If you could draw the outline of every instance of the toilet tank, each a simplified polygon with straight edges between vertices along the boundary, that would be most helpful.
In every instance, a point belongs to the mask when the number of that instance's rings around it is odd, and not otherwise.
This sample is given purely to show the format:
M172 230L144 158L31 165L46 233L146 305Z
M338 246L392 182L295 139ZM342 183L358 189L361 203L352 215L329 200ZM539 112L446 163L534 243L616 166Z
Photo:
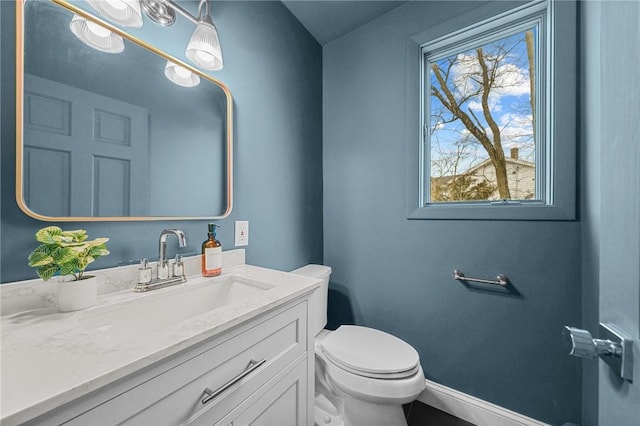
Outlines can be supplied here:
M320 287L314 291L310 298L310 330L314 336L318 334L324 328L327 323L327 312L328 290L329 279L332 269L324 265L310 264L291 271L293 273L314 278L318 278L322 280Z

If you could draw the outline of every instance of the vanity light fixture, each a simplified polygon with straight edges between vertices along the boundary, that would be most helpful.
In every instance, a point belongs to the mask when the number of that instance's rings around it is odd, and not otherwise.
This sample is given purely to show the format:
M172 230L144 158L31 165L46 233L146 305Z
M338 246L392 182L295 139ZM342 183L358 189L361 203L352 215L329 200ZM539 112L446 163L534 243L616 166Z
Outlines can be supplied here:
M201 0L198 9L198 22L195 30L189 41L186 51L186 56L193 62L200 67L209 70L221 70L223 67L223 62L222 53L217 30L213 22L209 12L209 4L207 0Z
M200 77L192 72L186 68L168 60L165 69L165 76L174 83L180 86L187 87L193 87L197 86L200 82Z
M97 50L108 53L121 53L124 49L124 42L122 37L99 25L78 15L74 14L70 23L70 29L73 34L85 44Z
M140 28L143 25L142 14L139 0L87 0L90 5L104 16L109 19L123 26Z
M217 29L210 15L209 0L200 0L198 10L198 15L197 19L173 0L140 0L141 5L144 12L152 21L164 26L168 26L173 24L175 20L175 13L177 12L195 24L196 28L190 39L186 51L186 56L195 64L203 69L212 70L219 70L223 68L223 61L221 48Z
M139 27L143 26L142 11L154 22L162 26L171 26L175 21L177 12L195 24L196 28L189 41L185 54L189 60L201 68L209 70L220 70L224 67L221 47L217 30L210 15L209 0L200 0L198 8L198 18L194 17L174 0L87 0L90 5L102 15L112 21L122 26ZM73 33L86 44L100 51L111 53L118 53L124 51L124 43L122 37L78 15L74 15L70 26ZM184 67L169 61L165 67L165 76L178 85L186 87L193 87L199 85L200 77Z

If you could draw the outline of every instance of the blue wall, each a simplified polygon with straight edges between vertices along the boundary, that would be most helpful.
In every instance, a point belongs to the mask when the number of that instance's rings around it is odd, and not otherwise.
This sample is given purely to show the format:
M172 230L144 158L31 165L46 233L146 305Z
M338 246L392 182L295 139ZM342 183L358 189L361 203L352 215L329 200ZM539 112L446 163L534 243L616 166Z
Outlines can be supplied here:
M580 222L407 220L407 117L406 44L409 37L436 25L447 32L491 16L514 5L504 2L410 2L347 35L324 46L323 59L324 124L323 149L324 189L324 261L333 268L330 305L332 325L350 321L388 331L408 341L419 351L426 378L554 425L568 421L581 422L580 363L566 356L560 335L563 325L581 323L581 245ZM469 289L451 278L456 267L472 276L491 277L503 272L511 279L520 294L510 296L491 291Z
M230 217L220 222L219 238L226 249L233 248L233 220L250 220L251 234L246 260L253 264L287 270L311 262L322 262L322 132L321 87L322 51L320 46L280 2L216 2L213 12L223 45L225 60L225 70L211 74L227 84L233 94L235 103L235 191L234 210ZM18 209L14 196L15 117L14 28L14 2L2 2L2 93L1 155L2 159L2 195L0 223L2 250L0 262L0 283L36 277L34 271L27 266L26 258L35 245L33 234L46 223L29 218ZM92 237L109 236L111 255L95 262L96 269L111 266L125 260L157 256L158 235L165 227L178 227L185 231L189 244L182 252L199 252L201 243L206 237L206 222L178 222L96 223L69 223L62 226L69 228L86 228ZM194 26L179 17L182 23L170 29L159 29L147 22L143 36L153 36L152 43L179 57ZM193 196L207 196L206 181L201 188L183 188ZM193 3L185 6L195 13L198 5ZM171 254L177 248L169 247Z

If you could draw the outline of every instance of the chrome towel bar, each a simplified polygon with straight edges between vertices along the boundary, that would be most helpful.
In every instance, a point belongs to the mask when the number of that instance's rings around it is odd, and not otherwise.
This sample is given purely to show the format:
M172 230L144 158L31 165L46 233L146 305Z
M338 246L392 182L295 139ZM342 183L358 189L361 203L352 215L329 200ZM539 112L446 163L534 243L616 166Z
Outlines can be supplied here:
M496 277L496 280L490 280L468 277L466 277L464 273L460 270L457 269L453 271L453 277L455 280L464 281L476 282L488 284L497 285L504 287L508 286L509 280L506 276L501 274Z

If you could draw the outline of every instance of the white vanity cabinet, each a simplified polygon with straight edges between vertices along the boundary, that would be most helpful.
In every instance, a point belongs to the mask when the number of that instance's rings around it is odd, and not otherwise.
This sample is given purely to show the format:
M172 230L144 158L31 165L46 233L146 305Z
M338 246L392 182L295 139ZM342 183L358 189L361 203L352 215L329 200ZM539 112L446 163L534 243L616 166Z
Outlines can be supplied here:
M57 424L72 425L219 425L235 425L258 424L283 426L313 424L313 339L308 330L308 299L303 297L258 316L132 375L39 417L28 424L47 425ZM206 389L209 394L221 390L216 397L207 397Z

